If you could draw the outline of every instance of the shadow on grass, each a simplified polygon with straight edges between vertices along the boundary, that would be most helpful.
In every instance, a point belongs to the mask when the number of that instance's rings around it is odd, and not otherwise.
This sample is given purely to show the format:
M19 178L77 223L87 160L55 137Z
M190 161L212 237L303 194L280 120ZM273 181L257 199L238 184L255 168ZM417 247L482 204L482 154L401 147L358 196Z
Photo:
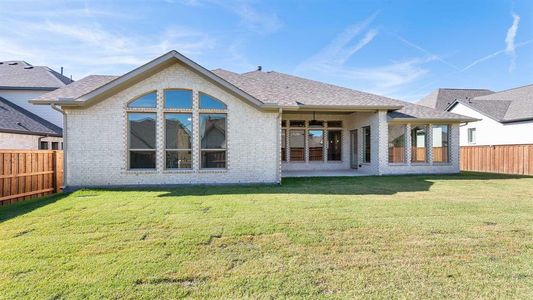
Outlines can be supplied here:
M13 204L3 205L5 206L0 206L0 223L4 222L8 220L25 214L42 207L53 203L66 197L68 195L65 193L60 193L54 195L42 197L24 201L17 202Z
M525 178L533 178L529 176L522 176L482 173L463 173L448 175L413 175L391 176L343 177L318 177L296 178L284 178L281 185L269 184L237 185L182 185L172 186L164 185L154 186L132 187L96 188L90 190L141 192L161 192L160 197L200 196L209 195L270 194L304 194L327 195L391 195L402 192L417 192L428 191L436 180L469 180L473 181L486 180L501 180ZM54 195L16 203L0 207L0 223L32 211L67 197L67 193Z
M533 178L528 176L520 176L500 174L476 173L464 173L460 174L440 175L418 175L384 176L338 177L314 177L284 178L281 185L265 184L231 185L198 185L162 186L115 188L110 190L145 191L164 192L158 197L200 196L207 195L250 194L315 194L338 195L391 195L402 192L413 192L428 191L436 180L500 180L524 178Z

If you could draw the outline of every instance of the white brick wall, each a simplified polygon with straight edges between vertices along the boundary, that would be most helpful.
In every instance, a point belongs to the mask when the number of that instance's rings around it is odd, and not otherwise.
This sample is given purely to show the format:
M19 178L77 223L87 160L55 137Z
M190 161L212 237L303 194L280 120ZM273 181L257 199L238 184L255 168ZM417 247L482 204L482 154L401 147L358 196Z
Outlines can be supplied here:
M4 133L0 132L0 149L6 149L29 150L39 150L39 141L44 141L49 142L48 148L51 149L51 142L56 142L61 143L63 139L58 137L46 137L35 135L18 134L8 133ZM60 147L60 143L58 146Z
M95 186L149 184L165 184L270 183L279 182L278 143L278 113L270 113L262 112L208 81L182 65L175 64L128 88L86 109L66 109L67 117L67 155L66 159L67 171L66 186ZM157 171L133 171L127 169L127 122L125 109L127 102L149 91L158 90L158 103L162 103L162 90L168 88L184 88L193 90L195 105L197 101L197 92L202 91L223 101L227 106L227 170L199 170L198 112L196 107L193 111L194 126L193 131L193 170L185 171L174 171L164 170L164 129L161 110L158 112L157 135Z

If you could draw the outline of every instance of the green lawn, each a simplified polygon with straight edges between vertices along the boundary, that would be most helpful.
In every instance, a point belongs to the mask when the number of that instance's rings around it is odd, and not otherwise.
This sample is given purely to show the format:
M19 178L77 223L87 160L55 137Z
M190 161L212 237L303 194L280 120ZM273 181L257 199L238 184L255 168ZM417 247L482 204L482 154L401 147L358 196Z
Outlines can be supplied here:
M0 297L7 299L34 298L171 298L182 297L205 298L501 298L533 298L533 179L498 175L462 174L464 175L290 179L284 180L283 186L234 186L163 188L132 190L85 190L0 208Z

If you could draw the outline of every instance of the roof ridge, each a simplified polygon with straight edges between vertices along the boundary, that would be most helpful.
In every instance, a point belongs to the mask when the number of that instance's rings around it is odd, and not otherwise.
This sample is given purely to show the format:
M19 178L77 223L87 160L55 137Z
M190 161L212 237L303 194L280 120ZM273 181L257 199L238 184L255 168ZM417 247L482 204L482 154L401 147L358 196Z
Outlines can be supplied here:
M493 94L497 94L510 91L523 88L531 86L533 86L533 82L532 84L529 84L517 87L507 89L496 92Z
M483 88L438 88L439 92L441 90L463 90L480 91L489 91L493 92L492 90Z

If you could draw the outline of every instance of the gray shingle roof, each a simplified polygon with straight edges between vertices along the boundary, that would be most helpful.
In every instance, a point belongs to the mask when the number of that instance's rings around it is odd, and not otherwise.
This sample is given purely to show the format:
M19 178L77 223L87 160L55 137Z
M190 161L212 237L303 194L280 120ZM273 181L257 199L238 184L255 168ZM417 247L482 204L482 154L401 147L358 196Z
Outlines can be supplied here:
M4 61L0 63L0 89L37 89L52 90L66 85L72 82L72 80L49 68L44 66L35 66L23 61Z
M529 85L499 92L488 95L480 96L476 97L471 100L461 100L456 102L461 103L502 123L509 122L513 122L525 120L533 120L533 85Z
M33 100L38 101L58 101L62 99L75 99L80 97L96 89L97 88L106 84L119 77L118 76L100 75L90 75L74 82L68 85L48 93L44 94Z
M210 74L218 79L222 78L225 85L228 81L230 86L238 90L259 103L301 108L320 109L320 107L366 107L374 109L400 109L388 115L395 118L414 118L471 121L471 118L443 111L439 111L418 105L373 94L354 90L329 84L272 71L268 72L257 71L240 74L225 70L217 69ZM110 85L118 81L111 82L119 77L114 76L92 75L32 100L36 103L45 103L70 100L70 103L80 101L80 98L109 83Z
M417 104L436 109L445 111L444 110L451 104L456 100L466 99L470 99L475 97L487 95L494 93L493 91L486 89L462 89L444 88L440 88L435 90L421 100L417 102Z
M218 69L213 71L217 75L265 103L274 103L284 105L351 105L355 106L359 105L364 106L392 106L399 105L397 101L390 98L337 86L294 76L273 71L268 72L256 71L240 74L224 70Z
M471 119L460 115L438 110L415 104L386 97L350 89L294 76L277 72L268 72L256 71L240 74L216 68L213 72L253 96L266 103L278 103L284 105L326 105L381 106L398 106L403 108L389 113L389 117L393 118L424 119L437 119L450 120L454 119L467 121Z
M62 129L55 125L28 111L5 99L0 96L0 132L8 132L26 134L56 136L62 136Z

